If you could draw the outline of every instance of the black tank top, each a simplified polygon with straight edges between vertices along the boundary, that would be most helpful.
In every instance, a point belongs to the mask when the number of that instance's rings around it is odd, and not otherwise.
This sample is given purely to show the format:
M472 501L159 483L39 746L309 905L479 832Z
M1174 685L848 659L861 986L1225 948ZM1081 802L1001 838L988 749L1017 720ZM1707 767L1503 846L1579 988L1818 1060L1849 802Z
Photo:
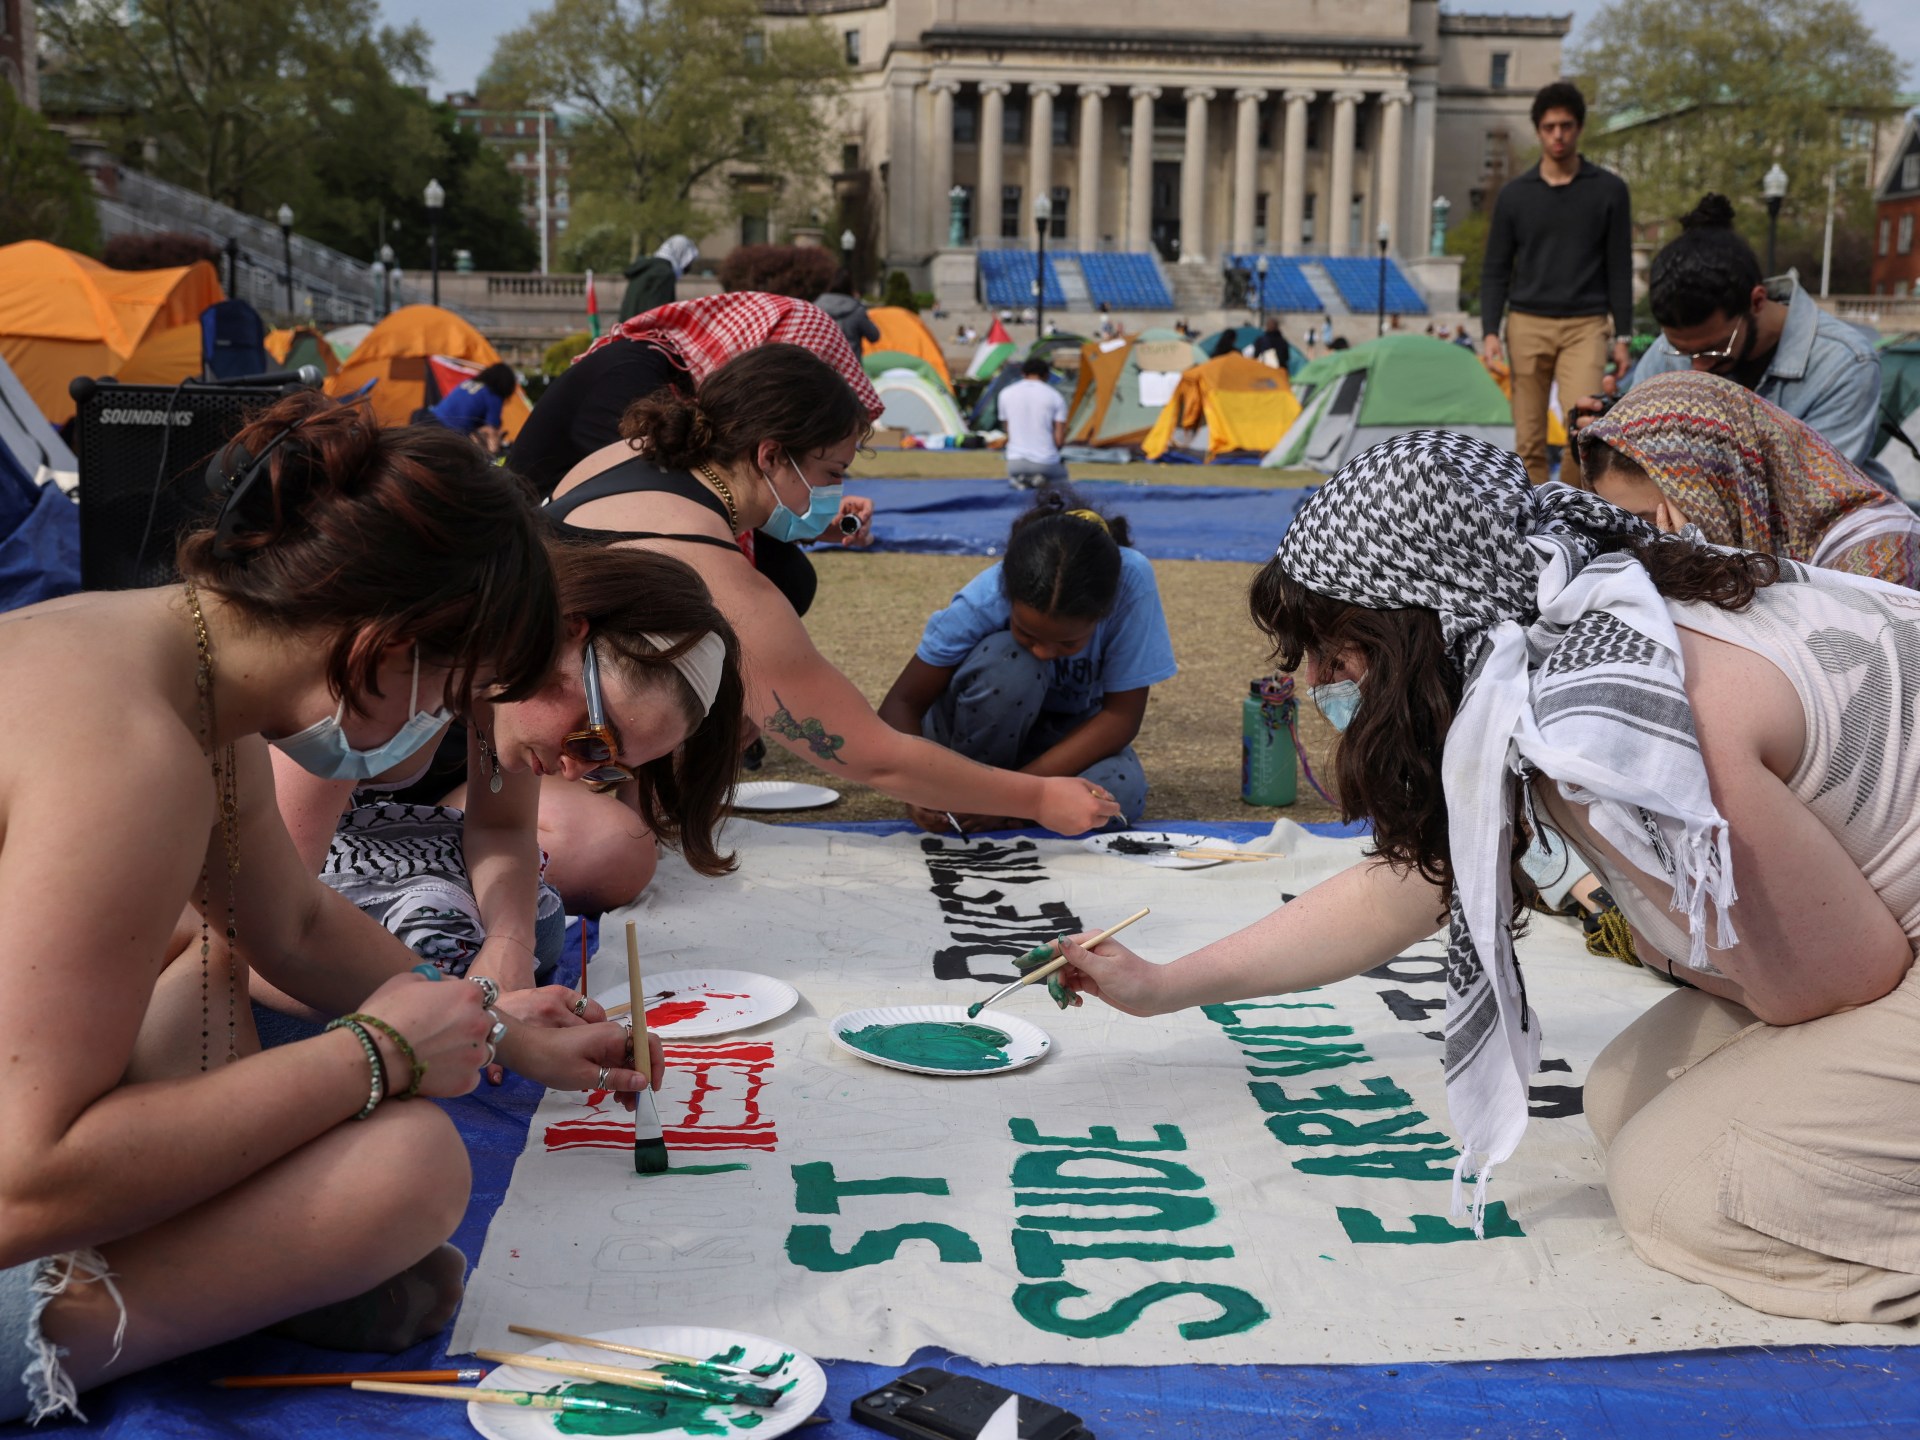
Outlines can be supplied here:
M605 530L571 525L565 517L584 504L618 495L642 493L668 493L698 503L716 514L725 523L732 524L725 505L688 472L663 470L638 455L602 471L561 496L548 501L543 511L550 524L560 532L601 543L623 540L662 540L706 544L741 553L735 542L704 534Z

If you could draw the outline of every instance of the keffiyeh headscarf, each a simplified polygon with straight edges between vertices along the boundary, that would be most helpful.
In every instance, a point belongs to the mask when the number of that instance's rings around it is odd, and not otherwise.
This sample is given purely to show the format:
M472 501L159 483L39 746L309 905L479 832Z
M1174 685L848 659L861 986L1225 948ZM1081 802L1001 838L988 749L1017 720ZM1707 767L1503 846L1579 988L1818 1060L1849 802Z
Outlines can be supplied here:
M786 343L808 349L835 369L850 387L870 420L877 421L885 408L837 323L809 301L757 292L730 292L662 305L620 323L583 352L582 358L620 340L645 340L662 348L688 370L696 387L715 370L739 354L765 344Z
M1744 387L1716 375L1681 370L1642 381L1610 411L1578 432L1583 461L1602 445L1634 462L1713 544L1751 550L1920 588L1920 527L1904 506L1842 457L1821 434Z
M1527 1005L1510 936L1513 787L1544 771L1632 864L1673 881L1672 906L1690 919L1695 966L1705 961L1708 907L1717 912L1719 946L1735 942L1727 914L1735 897L1726 826L1712 801L1686 695L1676 630L1646 571L1634 557L1602 548L1654 536L1651 526L1590 494L1557 483L1534 488L1517 456L1477 440L1436 430L1385 440L1349 462L1301 507L1277 553L1292 578L1321 595L1376 609L1420 607L1435 611L1465 692L1446 739L1442 763L1453 879L1449 921L1444 1066L1450 1112L1463 1149L1455 1174L1454 1214L1464 1209L1462 1181L1477 1174L1473 1211L1479 1232L1489 1172L1516 1148L1528 1119L1528 1082L1537 1067L1540 1030Z

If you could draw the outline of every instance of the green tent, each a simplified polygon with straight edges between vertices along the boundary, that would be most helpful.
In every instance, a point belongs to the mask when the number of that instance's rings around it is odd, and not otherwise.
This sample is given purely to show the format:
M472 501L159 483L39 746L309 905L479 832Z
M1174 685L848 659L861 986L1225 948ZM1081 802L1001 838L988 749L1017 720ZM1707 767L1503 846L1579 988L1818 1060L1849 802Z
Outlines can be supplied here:
M1474 351L1424 335L1389 335L1315 359L1293 375L1293 386L1303 405L1302 413L1262 463L1270 467L1306 467L1332 474L1348 459L1383 439L1412 430L1435 428L1471 435L1511 450L1514 440L1511 406Z
M1920 334L1909 334L1882 342L1879 348L1882 388L1879 438L1883 443L1875 456L1891 475L1900 495L1911 504L1920 504L1920 421Z
M1177 387L1179 375L1208 358L1195 346L1171 329L1148 329L1132 339L1083 344L1068 424L1068 436L1074 443L1099 447L1137 446L1144 440Z
M863 356L862 364L885 408L879 422L882 427L918 436L941 435L956 439L967 433L967 427L952 396L936 368L924 359L898 351L875 351Z

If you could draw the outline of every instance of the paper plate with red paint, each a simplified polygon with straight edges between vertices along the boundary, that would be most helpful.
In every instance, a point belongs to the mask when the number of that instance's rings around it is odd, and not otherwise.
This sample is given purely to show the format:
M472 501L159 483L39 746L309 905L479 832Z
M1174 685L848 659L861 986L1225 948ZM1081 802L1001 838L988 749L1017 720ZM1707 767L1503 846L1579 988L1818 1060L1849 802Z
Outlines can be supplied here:
M774 977L736 970L683 970L645 976L647 1022L650 1029L664 1039L688 1039L720 1035L755 1026L783 1015L797 1003L799 995L791 985ZM609 1013L617 1006L626 1006L630 998L629 987L621 983L593 996Z

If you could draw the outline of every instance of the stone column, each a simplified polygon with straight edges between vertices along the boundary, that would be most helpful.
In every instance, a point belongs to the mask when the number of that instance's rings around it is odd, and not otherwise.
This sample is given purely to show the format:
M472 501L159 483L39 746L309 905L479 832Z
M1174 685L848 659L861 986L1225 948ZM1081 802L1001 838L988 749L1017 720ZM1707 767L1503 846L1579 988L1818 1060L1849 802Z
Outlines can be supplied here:
M1380 130L1379 189L1375 210L1378 223L1387 227L1392 250L1403 255L1420 253L1421 221L1416 216L1411 235L1403 234L1401 226L1403 126L1408 97L1401 93L1389 93L1382 97L1382 117Z
M1259 107L1268 92L1255 88L1242 88L1235 91L1236 121L1232 207L1232 243L1234 252L1244 254L1252 250L1256 204Z
M930 141L926 157L931 221L931 250L946 249L949 243L949 193L953 185L953 100L959 84L951 80L937 80L931 83L932 115Z
M1435 196L1434 188L1437 84L1433 79L1415 76L1412 87L1413 126L1411 164L1412 215L1416 234L1424 234L1431 223L1431 206ZM1427 246L1423 241L1412 247L1402 243L1401 254L1424 254ZM1454 203L1464 203L1465 196Z
M1284 157L1282 176L1279 238L1281 254L1296 255L1303 250L1304 206L1306 187L1306 147L1309 106L1316 92L1303 89L1285 90Z
M1105 85L1084 85L1079 88L1080 111L1078 141L1078 171L1077 192L1073 197L1079 248L1084 251L1097 251L1101 239L1100 188L1104 129L1102 101L1111 91Z
M1326 229L1326 254L1337 257L1348 255L1354 181L1356 107L1364 97L1362 91L1344 90L1333 93L1334 117L1329 193L1325 207Z
M1128 89L1133 106L1125 237L1125 247L1133 252L1151 250L1151 194L1154 103L1162 93L1160 87L1137 85Z
M1040 195L1051 193L1053 104L1062 87L1054 83L1029 84L1028 180L1024 190L1022 211L1025 235L1032 236L1035 232L1034 204Z
M1205 226L1206 195L1205 174L1207 153L1208 105L1217 96L1214 88L1188 87L1183 93L1187 105L1181 180L1181 264L1203 264L1207 262L1208 242Z
M978 178L974 209L974 236L977 249L983 242L997 242L1000 236L1003 177L1004 99L1011 87L1007 81L982 82L978 140Z

